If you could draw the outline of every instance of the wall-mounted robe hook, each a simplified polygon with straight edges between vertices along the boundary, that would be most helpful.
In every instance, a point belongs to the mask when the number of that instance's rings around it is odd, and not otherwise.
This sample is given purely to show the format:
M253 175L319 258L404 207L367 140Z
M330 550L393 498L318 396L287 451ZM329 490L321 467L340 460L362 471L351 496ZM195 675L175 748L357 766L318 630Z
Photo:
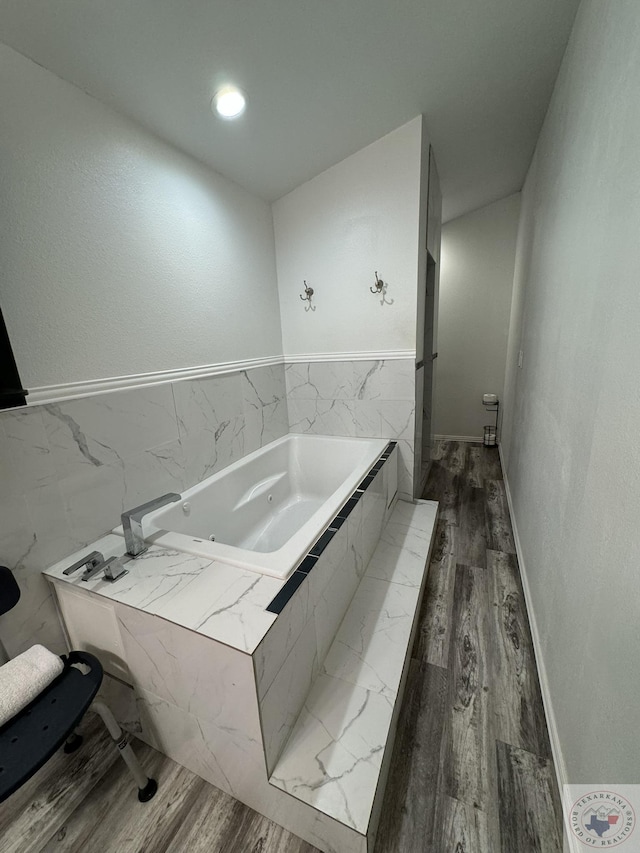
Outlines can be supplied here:
M300 294L300 299L303 301L308 301L309 304L314 293L314 289L308 286L305 279L304 284L304 289L305 295Z
M369 288L371 293L377 294L382 293L384 286L384 281L378 278L377 270L375 276L376 281L374 286Z

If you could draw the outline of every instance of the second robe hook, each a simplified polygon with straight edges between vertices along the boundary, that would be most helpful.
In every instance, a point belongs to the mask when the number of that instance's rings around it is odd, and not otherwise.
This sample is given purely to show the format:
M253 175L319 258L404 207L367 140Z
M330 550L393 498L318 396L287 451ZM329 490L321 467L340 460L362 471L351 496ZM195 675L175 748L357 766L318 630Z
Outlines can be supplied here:
M378 294L383 291L384 285L383 280L378 278L377 270L375 276L376 281L374 286L369 288L371 293Z

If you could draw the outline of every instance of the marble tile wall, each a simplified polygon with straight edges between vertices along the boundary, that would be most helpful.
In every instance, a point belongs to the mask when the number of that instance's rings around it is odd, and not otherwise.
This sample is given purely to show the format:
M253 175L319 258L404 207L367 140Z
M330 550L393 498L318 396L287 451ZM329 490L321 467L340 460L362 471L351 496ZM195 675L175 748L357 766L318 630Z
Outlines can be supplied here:
M410 358L363 361L302 362L286 365L285 371L290 431L294 432L361 437L378 437L397 440L399 449L398 485L400 497L411 500L413 496L415 423L415 360Z
M283 366L276 365L207 378L114 392L60 403L0 412L0 564L11 567L23 592L20 603L0 619L0 635L11 657L38 641L59 653L66 647L49 587L39 572L117 526L122 511L168 491L181 491L289 431Z

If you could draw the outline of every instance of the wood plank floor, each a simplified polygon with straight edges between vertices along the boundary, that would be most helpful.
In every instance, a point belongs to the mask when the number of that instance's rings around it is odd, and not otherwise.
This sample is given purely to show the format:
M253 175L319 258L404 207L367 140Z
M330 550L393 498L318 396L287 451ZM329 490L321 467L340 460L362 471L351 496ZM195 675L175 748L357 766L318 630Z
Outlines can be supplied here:
M376 853L558 853L562 848L560 806L498 455L496 451L456 442L439 443L423 497L442 502L437 533L381 819ZM147 772L159 780L159 792L149 804L139 805L125 769L98 719L88 714L84 725L88 743L73 756L57 755L25 786L0 807L0 850L5 853L216 853L315 853L315 849L143 744L135 748Z
M493 449L457 442L439 443L423 497L442 502L420 620L375 853L398 851L424 851L430 853L562 853L561 809L531 639L498 453Z

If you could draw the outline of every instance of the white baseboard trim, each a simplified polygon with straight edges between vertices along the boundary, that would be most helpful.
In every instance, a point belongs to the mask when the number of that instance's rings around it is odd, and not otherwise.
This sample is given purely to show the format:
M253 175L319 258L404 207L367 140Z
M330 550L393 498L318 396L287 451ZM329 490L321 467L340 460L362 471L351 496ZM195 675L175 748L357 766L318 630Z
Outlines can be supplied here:
M472 436L454 435L438 434L434 434L434 440L444 440L466 442L483 443L483 436Z
M501 445L499 445L499 451L503 474L506 494L513 532L516 551L522 582L533 642L536 663L540 684L546 720L550 738L552 753L561 800L564 792L564 785L568 783L567 772L559 737L553 707L542 651L541 643L531 596L524 557L519 537L516 519ZM569 840L570 849L573 849L571 840ZM565 836L565 846L568 839Z

